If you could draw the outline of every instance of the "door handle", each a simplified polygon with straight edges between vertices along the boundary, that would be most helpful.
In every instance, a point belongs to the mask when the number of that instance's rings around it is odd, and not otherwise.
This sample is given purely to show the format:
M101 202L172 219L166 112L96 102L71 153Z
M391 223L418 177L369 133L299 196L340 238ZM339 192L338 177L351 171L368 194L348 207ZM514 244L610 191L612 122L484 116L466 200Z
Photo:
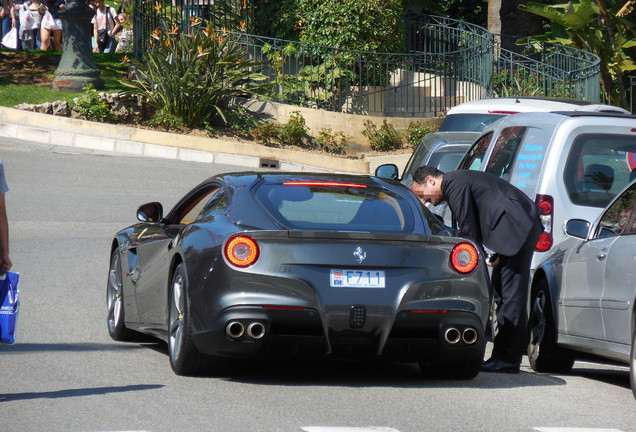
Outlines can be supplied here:
M607 256L607 250L602 250L604 251L600 251L597 256L597 259L600 261L604 260Z

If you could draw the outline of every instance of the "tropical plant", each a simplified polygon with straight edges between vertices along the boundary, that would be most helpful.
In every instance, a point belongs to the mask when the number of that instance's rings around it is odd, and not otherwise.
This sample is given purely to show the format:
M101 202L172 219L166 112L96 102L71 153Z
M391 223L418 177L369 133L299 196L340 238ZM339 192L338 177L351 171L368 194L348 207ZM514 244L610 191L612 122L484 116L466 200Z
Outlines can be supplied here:
M543 35L535 38L549 42L555 42L594 53L600 57L601 85L608 99L613 103L625 107L629 107L624 86L625 73L636 69L635 59L636 35L634 22L627 19L625 13L620 13L620 5L614 5L608 10L602 0L573 0L566 4L550 5L535 3L520 6L521 9L547 18L550 22L550 31Z
M219 119L227 123L227 105L233 98L262 91L266 77L255 71L259 63L246 60L245 50L230 33L215 33L209 26L203 28L201 20L192 18L187 32L182 33L177 26L173 26L169 32L153 31L150 48L145 55L144 62L135 62L136 76L129 84L131 91L143 95L160 115L166 115L180 120L185 127L195 127Z

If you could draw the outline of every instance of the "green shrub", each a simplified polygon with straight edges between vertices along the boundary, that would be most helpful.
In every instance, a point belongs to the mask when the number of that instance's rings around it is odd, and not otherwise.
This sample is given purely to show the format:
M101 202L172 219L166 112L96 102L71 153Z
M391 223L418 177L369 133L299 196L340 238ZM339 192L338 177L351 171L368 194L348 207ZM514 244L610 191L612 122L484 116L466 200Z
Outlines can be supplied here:
M240 105L232 106L230 111L226 114L227 126L236 134L242 136L250 136L252 131L259 126L262 122L257 115Z
M418 122L411 122L403 129L402 133L408 147L415 149L421 140L424 136L432 131L431 127Z
M87 120L101 122L113 121L114 117L111 107L99 94L92 84L89 84L84 87L85 95L79 97L74 99L72 108Z
M282 144L300 147L307 147L308 128L307 127L304 119L299 112L295 111L290 116L289 121L279 126L278 131L278 139Z
M383 124L379 128L369 120L364 122L365 128L362 133L369 141L372 149L379 151L388 151L402 148L403 143L399 133L395 129L394 127L385 120L383 120Z
M347 145L345 137L343 133L341 132L332 133L332 130L329 128L324 128L319 131L318 136L315 140L317 148L324 151L329 153L340 154L344 154Z
M145 96L157 112L179 119L185 127L196 127L204 125L220 118L222 122L227 123L227 105L232 98L260 91L266 78L261 74L253 71L258 63L245 60L246 56L244 48L229 34L218 34L207 28L202 28L202 21L193 19L186 33L180 33L176 26L170 32L153 31L150 50L145 54L144 63L136 62L137 74L130 84L131 91Z
M251 134L254 140L265 146L279 146L278 137L278 126L275 124L270 122L266 122L261 124L252 130Z
M309 130L306 125L305 120L299 112L294 111L287 122L283 124L278 124L267 122L259 125L251 131L251 136L263 145L280 147L289 145L304 148L312 148L312 143L308 135Z

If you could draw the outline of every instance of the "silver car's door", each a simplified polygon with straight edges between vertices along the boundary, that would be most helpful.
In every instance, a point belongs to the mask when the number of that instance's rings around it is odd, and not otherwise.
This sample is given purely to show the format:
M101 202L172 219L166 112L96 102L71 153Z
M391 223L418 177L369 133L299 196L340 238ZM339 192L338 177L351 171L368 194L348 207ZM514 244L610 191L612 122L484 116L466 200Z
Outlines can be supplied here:
M613 243L606 259L605 287L601 304L604 324L606 333L605 339L612 342L617 342L630 345L631 341L631 330L632 326L631 313L636 295L636 234L622 235Z
M607 252L616 237L599 238L584 242L578 247L572 247L564 262L562 291L561 296L561 304L563 308L565 321L565 331L568 335L596 339L604 338L604 332L601 309L601 299L603 292Z
M636 296L636 183L633 183L613 201L599 221L599 233L603 236L603 232L617 236L608 253L606 260L605 287L601 304L606 334L604 338L608 341L625 344L625 353L627 354L631 345L632 313L634 303Z

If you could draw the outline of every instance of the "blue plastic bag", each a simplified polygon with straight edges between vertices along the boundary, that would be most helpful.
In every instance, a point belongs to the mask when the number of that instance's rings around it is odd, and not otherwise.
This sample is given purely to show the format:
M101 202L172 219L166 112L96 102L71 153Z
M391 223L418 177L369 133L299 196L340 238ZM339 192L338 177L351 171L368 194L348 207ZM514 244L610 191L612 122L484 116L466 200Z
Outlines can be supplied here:
M5 272L5 274L0 276L0 343L7 344L14 344L16 339L15 332L19 308L19 291L18 287L19 277L19 273Z

